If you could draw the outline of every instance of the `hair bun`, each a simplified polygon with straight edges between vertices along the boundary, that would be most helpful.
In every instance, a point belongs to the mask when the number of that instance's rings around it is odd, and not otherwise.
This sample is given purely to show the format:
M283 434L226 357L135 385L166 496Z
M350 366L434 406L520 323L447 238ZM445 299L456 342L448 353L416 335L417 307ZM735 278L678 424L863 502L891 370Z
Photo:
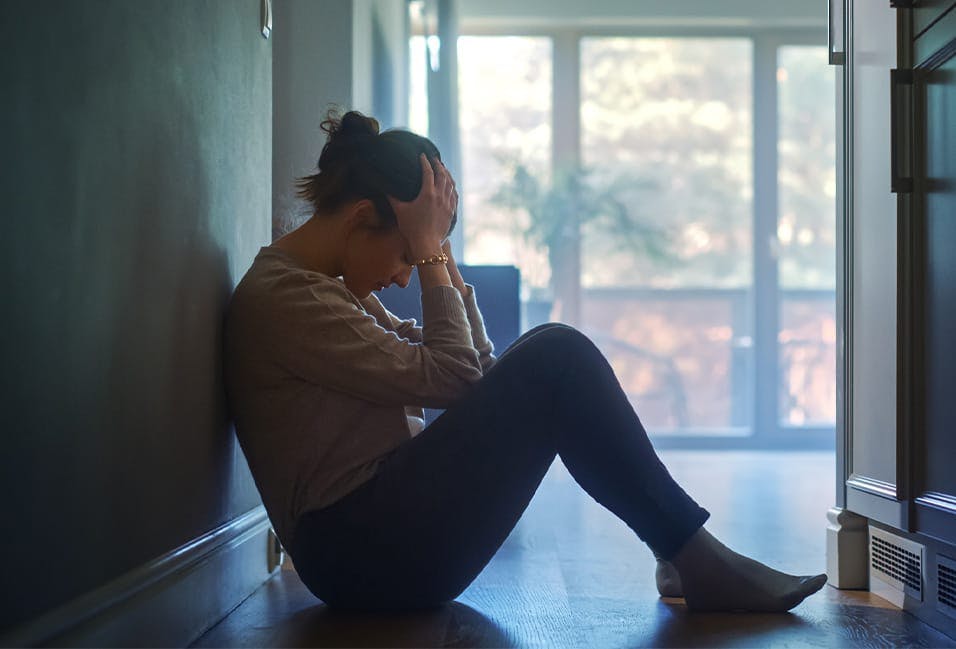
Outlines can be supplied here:
M321 129L328 134L329 141L362 137L374 136L378 135L380 127L378 121L357 111L349 111L340 117L334 109L329 111L326 118L321 125Z
M322 150L317 165L320 170L328 170L352 159L361 151L365 151L375 143L374 138L379 134L379 125L378 121L357 111L349 111L340 117L337 110L333 108L327 114L326 118L320 125L322 131L327 134L327 140Z

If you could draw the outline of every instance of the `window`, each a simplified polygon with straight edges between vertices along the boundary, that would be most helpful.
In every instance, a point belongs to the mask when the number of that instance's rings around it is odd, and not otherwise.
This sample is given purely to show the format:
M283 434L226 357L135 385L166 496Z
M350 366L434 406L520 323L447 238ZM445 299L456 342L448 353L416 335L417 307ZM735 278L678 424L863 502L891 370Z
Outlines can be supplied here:
M604 36L554 28L527 35L500 33L460 36L458 43L459 120L461 130L464 246L466 263L511 263L521 267L527 327L565 312L604 350L652 436L676 445L693 446L704 437L736 440L735 445L832 445L836 405L834 79L820 34L797 30L692 30L671 36L648 30ZM543 188L556 187L549 206L561 208L569 168L588 182L590 200L576 207L575 225L565 233L562 255L532 235L528 211L501 198L519 165ZM562 285L553 266L573 270L574 282ZM420 54L412 56L426 56L423 38L417 37ZM562 310L574 297L578 310ZM776 116L768 121L766 107L774 107ZM608 218L597 218L611 204Z
M781 300L779 343L781 380L779 416L782 424L790 426L815 425L834 426L836 413L836 325L835 302L836 227L834 209L836 189L835 144L835 81L824 49L810 46L785 46L778 49L778 190L779 204L777 230Z
M523 236L529 226L527 213L497 205L494 197L515 164L523 164L542 177L549 177L551 165L551 122L552 46L549 38L512 36L463 36L458 41L459 81L459 115L461 135L463 216L465 235L465 262L471 264L513 264L519 266L525 287L540 287L547 284L549 272L546 256Z
M641 404L641 417L648 429L660 434L714 431L734 432L749 428L749 411L733 400L747 391L751 378L737 348L751 335L746 318L752 273L752 43L746 38L584 38L581 43L581 129L583 162L604 181L619 187L618 196L637 219L664 230L664 248L653 255L606 226L584 230L582 249L582 325L600 344L634 401Z

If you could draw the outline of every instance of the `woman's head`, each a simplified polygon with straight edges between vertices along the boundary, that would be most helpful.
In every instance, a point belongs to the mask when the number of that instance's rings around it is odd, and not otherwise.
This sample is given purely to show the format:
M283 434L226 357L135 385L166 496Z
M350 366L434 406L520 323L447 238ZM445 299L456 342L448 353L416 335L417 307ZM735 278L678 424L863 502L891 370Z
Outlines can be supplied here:
M390 229L397 227L397 221L387 197L391 196L401 201L411 201L419 194L422 184L421 154L425 153L435 168L434 158L440 159L440 153L430 140L406 130L392 129L380 132L377 120L352 110L340 117L332 110L320 126L328 136L318 161L318 172L300 179L297 184L299 196L310 202L315 214L320 215L333 212L347 203L365 199L374 205L379 228ZM452 217L450 231L454 228L458 214Z

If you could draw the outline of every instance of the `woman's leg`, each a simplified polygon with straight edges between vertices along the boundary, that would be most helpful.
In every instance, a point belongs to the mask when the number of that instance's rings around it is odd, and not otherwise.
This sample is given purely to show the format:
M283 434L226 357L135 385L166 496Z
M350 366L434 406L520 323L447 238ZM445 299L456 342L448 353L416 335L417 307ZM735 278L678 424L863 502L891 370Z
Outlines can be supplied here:
M365 608L400 608L430 605L456 597L476 576L501 545L527 505L557 453L574 477L591 495L625 521L660 557L669 558L702 533L701 526L709 515L682 491L659 461L606 360L582 334L564 326L551 326L535 331L511 347L482 381L427 429L389 455L374 478L338 503L302 517L291 553L302 576L315 593L329 604Z
M290 552L300 575L313 592L329 605L351 608L378 609L429 606L454 598L475 578L514 527L557 454L554 448L537 440L538 427L522 430L522 419L506 415L516 401L529 406L537 389L510 392L502 389L508 375L522 366L527 342L550 330L565 327L548 323L524 334L503 353L494 368L473 390L419 434L388 455L372 479L335 504L301 517ZM486 420L489 413L497 413L501 423L492 426ZM543 402L535 407L546 414L552 404Z
M662 596L686 596L689 607L699 610L725 610L784 611L794 607L810 594L820 589L826 582L826 575L796 577L778 572L760 563L732 551L701 527L692 535L675 556L663 556L657 546L650 544L657 563L655 576L658 590ZM627 522L627 515L608 507ZM687 589L682 584L681 569L686 576ZM569 456L566 449L562 454L562 458ZM563 326L551 324L544 327Z

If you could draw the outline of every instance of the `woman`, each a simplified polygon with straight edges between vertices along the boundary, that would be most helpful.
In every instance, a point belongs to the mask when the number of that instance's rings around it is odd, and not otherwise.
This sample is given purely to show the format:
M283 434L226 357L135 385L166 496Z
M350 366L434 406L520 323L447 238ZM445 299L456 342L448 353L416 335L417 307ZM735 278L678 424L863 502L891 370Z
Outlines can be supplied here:
M315 174L300 181L300 194L312 204L314 215L301 227L262 249L235 292L228 315L226 335L226 378L239 439L276 532L308 588L330 606L367 609L404 609L435 605L457 597L487 564L516 523L557 454L588 494L628 524L658 557L658 585L662 594L683 595L692 610L786 611L823 586L826 576L788 576L729 550L702 527L709 516L674 481L656 456L643 428L604 357L584 335L564 325L546 325L528 332L496 360L476 305L473 288L462 281L447 242L458 202L455 184L431 141L403 130L379 132L377 121L352 111L322 123L328 137ZM400 320L386 310L372 293L392 284L407 286L412 269L418 269L424 324ZM435 422L420 431L423 406L447 409Z

